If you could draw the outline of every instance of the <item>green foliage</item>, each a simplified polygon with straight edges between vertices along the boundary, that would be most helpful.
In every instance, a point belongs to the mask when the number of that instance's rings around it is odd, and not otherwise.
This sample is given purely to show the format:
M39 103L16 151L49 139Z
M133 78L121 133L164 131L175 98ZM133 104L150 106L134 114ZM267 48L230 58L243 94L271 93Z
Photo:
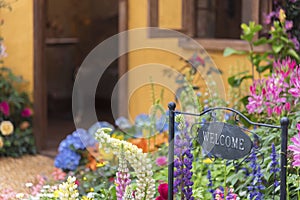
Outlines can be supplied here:
M246 74L249 72L247 71L244 72L241 72L235 75L228 78L228 83L229 83L231 87L236 87L236 88L240 87L241 83L242 85L243 80L247 79L251 79L254 77L251 75Z
M107 164L101 167L97 167L96 170L92 170L88 169L85 165L82 165L74 172L76 177L79 182L79 185L78 190L81 195L86 195L90 192L94 192L98 194L102 194L106 197L111 197L106 199L115 199L111 196L117 192L115 192L108 195L115 188L114 181L115 174L117 170L117 168L118 167Z
M240 55L247 55L251 63L252 67L251 73L250 75L248 71L236 74L228 78L228 83L233 87L240 87L244 80L251 79L251 77L254 81L255 75L255 71L260 75L265 72L271 73L273 69L272 64L274 60L282 59L288 56L297 60L300 61L300 58L295 49L293 42L289 39L284 26L284 22L276 21L275 20L273 28L269 32L270 37L258 37L259 33L262 29L262 26L250 21L248 25L244 23L241 25L242 31L241 39L245 41L249 44L249 52L240 51L230 48L226 48L223 53L223 56ZM256 53L254 48L260 46L268 47L269 45L270 49L263 53Z
M2 67L0 70L0 103L4 103L8 105L8 114L0 110L0 127L3 121L8 121L12 123L14 131L10 134L7 135L3 133L0 136L3 142L2 149L0 145L0 157L3 156L19 157L25 154L35 154L36 152L35 144L33 135L32 130L32 124L31 103L28 95L26 92L20 91L17 88L23 84L24 80L19 76L14 75L12 71L8 68ZM27 115L23 115L24 109L28 111Z

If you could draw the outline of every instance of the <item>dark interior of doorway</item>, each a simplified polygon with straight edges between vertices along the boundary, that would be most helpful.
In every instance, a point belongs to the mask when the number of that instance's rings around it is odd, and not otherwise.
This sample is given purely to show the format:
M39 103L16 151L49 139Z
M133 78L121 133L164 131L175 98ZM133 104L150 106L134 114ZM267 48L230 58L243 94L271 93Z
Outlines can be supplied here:
M47 71L47 101L48 123L46 141L46 151L55 153L60 141L75 130L72 112L72 92L73 84L76 75L76 71L90 51L101 42L118 32L118 0L106 0L102 1L96 0L48 0L46 5L47 9L46 20L46 32L45 63ZM114 61L107 69L99 82L95 101L99 121L107 121L113 124L113 120L110 107L111 99L110 99L113 88L118 79L118 62Z

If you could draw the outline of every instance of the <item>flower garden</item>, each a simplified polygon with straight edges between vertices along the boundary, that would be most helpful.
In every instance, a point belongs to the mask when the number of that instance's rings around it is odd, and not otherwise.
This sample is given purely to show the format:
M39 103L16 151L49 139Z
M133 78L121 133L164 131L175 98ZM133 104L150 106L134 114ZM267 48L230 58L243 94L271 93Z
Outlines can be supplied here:
M0 200L17 199L72 200L81 199L132 200L168 200L168 153L169 145L168 141L169 127L169 113L162 104L162 99L154 99L152 112L148 115L140 113L133 122L123 117L118 118L115 123L97 122L87 130L77 129L60 142L57 155L54 160L53 173L48 177L37 175L36 181L24 183L25 192L19 193L9 188L0 188ZM289 117L287 165L287 174L286 199L293 200L300 199L300 179L299 175L300 159L300 81L299 30L300 2L290 0L283 4L276 4L274 11L265 16L265 22L270 28L265 36L259 36L263 26L253 22L241 25L242 31L241 39L249 43L249 51L240 51L230 48L225 48L224 57L235 54L247 56L252 66L248 71L233 75L228 80L232 93L230 103L223 100L216 94L211 94L198 90L197 83L193 82L194 69L198 67L197 61L202 60L199 56L189 59L190 70L181 76L187 80L178 85L177 101L181 102L180 110L184 112L194 106L199 113L218 106L231 107L240 111L252 121L257 122L279 125L282 117ZM255 200L266 199L280 199L280 167L281 143L280 130L251 126L231 112L217 111L208 116L186 117L180 114L175 116L174 163L174 183L172 192L175 199L187 200L200 199L230 200L245 199ZM32 112L30 99L26 93L20 92L17 87L23 80L12 73L8 68L2 67L0 73L0 157L19 157L25 154L36 154L32 132ZM220 159L209 152L205 152L197 140L197 132L206 122L217 121L241 127L253 142L251 150L245 158L237 160ZM251 83L246 95L236 95L242 86L247 83ZM257 53L252 50L260 45L268 45L269 49L262 53ZM1 48L2 56L5 56L5 49L2 43Z

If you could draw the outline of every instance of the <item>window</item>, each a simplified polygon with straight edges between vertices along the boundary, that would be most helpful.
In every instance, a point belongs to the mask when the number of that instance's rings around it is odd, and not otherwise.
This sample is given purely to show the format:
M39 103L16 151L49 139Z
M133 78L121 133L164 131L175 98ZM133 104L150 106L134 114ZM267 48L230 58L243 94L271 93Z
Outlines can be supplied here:
M261 23L263 18L262 13L269 13L272 7L272 0L181 0L181 11L182 15L181 20L181 28L175 30L183 32L202 44L205 49L222 50L226 47L231 47L239 49L244 49L248 47L247 44L239 39L241 32L240 24L244 22L254 21L257 23ZM161 0L148 0L149 4L149 26L154 27L159 27L159 4ZM149 37L172 37L172 35L168 35L163 32L153 33L155 34L150 33ZM180 44L186 48L192 48L188 42L180 40Z
M195 36L198 38L224 38L239 39L241 31L239 26L242 21L242 0L196 0L195 7Z

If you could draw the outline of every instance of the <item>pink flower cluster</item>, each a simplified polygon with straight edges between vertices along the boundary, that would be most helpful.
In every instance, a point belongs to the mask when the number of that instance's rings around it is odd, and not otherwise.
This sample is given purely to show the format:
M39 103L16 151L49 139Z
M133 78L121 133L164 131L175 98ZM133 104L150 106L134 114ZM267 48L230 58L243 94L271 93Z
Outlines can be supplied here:
M0 195L0 200L6 200L15 199L15 198L17 194L13 189L2 189L4 190L0 190L1 194Z
M291 141L294 143L287 148L292 151L293 151L293 158L294 162L292 164L293 166L297 166L300 167L300 124L297 124L297 126L298 134L291 138Z
M213 195L213 199L216 200L224 200L224 193L223 188L219 189L221 188L217 188L214 192ZM232 188L230 188L226 197L226 200L236 200L238 199L238 195L234 193L234 189Z
M64 172L59 168L55 168L51 175L52 175L53 179L56 181L65 180L67 174ZM76 181L78 181L77 179Z
M124 193L126 190L126 188L130 183L131 182L130 175L127 170L125 171L118 171L116 174L115 184L118 186L116 187L117 193L117 198L118 200L122 200L124 195Z
M8 102L4 101L2 102L0 102L0 110L3 114L5 116L9 116L10 112L10 108Z
M167 158L165 156L161 156L157 158L156 161L157 166L163 166L167 165Z
M250 101L246 107L249 113L258 113L256 114L266 113L270 117L273 115L279 116L285 112L289 112L295 104L296 105L299 100L300 94L300 67L296 64L295 60L289 59L291 58L286 58L285 60L274 62L273 66L274 72L272 75L265 79L256 80L250 88L250 95L248 99Z
M7 101L3 101L1 102L0 103L0 113L1 113L6 117L10 115L10 107L8 102ZM32 114L32 112L30 108L27 107L23 109L21 113L21 116L25 118L30 117Z
M46 178L40 175L37 175L36 179L37 183L30 188L31 190L31 195L35 195L39 194L46 182Z

